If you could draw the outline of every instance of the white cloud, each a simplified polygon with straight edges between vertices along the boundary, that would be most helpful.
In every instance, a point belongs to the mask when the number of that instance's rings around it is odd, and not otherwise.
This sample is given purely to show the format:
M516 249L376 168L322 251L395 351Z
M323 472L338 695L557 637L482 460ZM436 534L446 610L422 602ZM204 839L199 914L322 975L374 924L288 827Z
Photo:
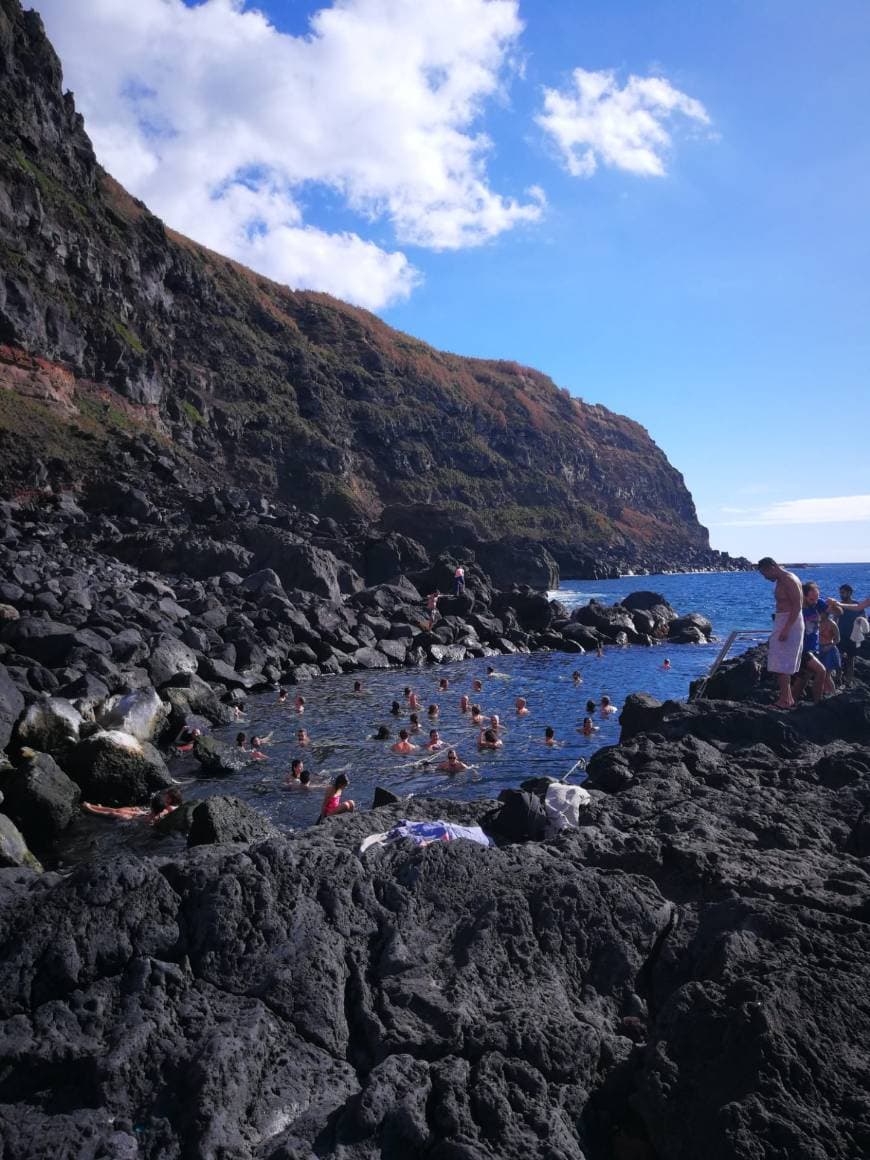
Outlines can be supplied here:
M72 88L104 166L173 227L292 286L323 289L373 308L407 296L420 278L405 255L348 232L328 232L305 219L315 186L336 202L344 224L347 211L390 226L399 244L445 249L475 246L542 214L543 195L530 190L522 201L493 191L485 167L491 143L478 127L487 101L501 98L521 29L517 0L338 0L313 14L308 36L283 35L243 0L205 0L194 7L172 0L34 0L63 61L66 84Z
M730 527L774 526L800 524L832 524L870 521L870 493L849 496L810 498L779 502L765 508L749 509L720 508L723 514L744 514L745 518L723 521L711 526Z
M644 176L662 176L665 172L664 158L672 143L664 123L677 114L704 125L710 124L709 115L701 103L676 89L664 78L630 76L624 86L619 87L614 71L588 71L579 67L573 71L573 87L565 91L544 89L544 112L536 118L538 124L553 138L561 153L565 167L576 177L590 177L600 163Z

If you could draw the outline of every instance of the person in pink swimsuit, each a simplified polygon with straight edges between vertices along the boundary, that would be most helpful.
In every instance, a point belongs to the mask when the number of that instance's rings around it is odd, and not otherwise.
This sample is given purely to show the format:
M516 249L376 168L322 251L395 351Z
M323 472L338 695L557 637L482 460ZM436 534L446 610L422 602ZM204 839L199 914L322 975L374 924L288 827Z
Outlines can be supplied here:
M349 784L349 780L344 773L339 773L328 787L322 805L319 821L336 813L351 812L356 808L353 800L342 801L342 793Z

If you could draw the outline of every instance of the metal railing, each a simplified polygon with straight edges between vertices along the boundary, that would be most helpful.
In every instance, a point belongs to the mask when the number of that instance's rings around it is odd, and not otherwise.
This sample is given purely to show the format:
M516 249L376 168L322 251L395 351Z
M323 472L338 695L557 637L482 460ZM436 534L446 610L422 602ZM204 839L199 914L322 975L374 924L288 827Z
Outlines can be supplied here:
M702 678L694 694L690 699L697 700L705 695L707 684L722 665L735 642L752 641L760 644L759 637L766 638L770 636L771 626L766 628L750 629L740 629L731 631L726 638L707 674Z

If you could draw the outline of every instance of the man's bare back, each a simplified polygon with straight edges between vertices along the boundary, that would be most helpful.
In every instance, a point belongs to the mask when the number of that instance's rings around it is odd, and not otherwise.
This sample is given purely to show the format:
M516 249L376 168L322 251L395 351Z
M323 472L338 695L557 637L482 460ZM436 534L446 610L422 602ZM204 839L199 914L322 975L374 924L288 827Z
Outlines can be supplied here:
M780 574L776 580L774 594L776 611L799 614L803 603L803 595L801 583L798 577L794 574L780 569Z

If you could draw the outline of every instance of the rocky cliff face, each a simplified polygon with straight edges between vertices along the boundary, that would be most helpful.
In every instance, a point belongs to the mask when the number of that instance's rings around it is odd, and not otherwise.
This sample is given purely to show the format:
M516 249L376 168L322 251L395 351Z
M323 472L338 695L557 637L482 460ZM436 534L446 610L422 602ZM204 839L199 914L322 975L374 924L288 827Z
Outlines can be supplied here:
M78 484L118 469L118 443L143 427L160 440L170 461L184 464L192 491L220 479L340 520L382 520L387 529L420 535L419 505L432 505L477 541L511 534L546 540L572 572L582 572L591 558L614 566L716 564L683 480L639 424L569 396L540 373L510 362L474 360L443 353L388 327L374 316L321 294L294 292L174 234L99 167L71 94L63 95L61 69L36 13L23 13L17 0L0 0L0 388L0 467L10 489L34 485L33 462L40 460L51 478Z

